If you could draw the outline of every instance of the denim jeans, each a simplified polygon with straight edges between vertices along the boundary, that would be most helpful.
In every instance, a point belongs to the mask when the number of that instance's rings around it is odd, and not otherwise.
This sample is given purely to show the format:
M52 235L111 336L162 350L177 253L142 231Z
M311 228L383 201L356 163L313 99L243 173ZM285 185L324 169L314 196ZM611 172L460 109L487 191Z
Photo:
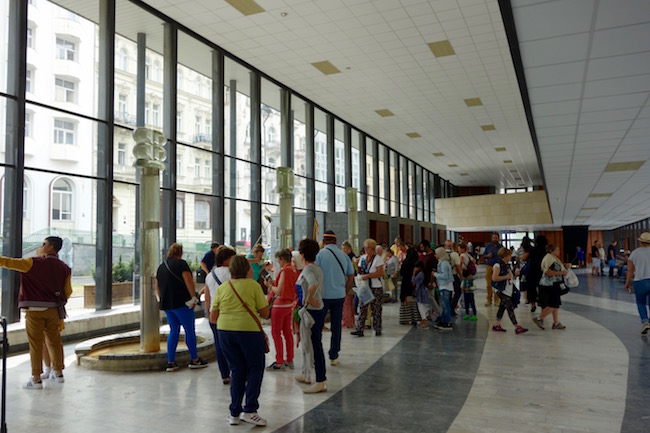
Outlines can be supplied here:
M341 343L342 325L342 315L345 298L338 299L323 299L324 308L322 309L324 318L328 310L330 311L331 327L331 338L330 349L328 354L330 359L333 360L337 359L339 355Z
M316 375L316 382L324 382L326 379L326 370L324 354L322 343L322 330L324 323L325 313L324 309L318 310L310 310L306 310L311 314L315 321L315 322L311 329L311 340L313 348L314 360L314 367Z
M218 330L219 343L231 369L231 384L230 389L231 397L230 414L237 417L242 411L248 413L256 412L259 407L259 398L265 365L265 345L263 333L248 331L230 331ZM246 400L242 409L242 403L245 394Z
M451 323L451 307L450 303L451 291L444 289L440 290L440 294L442 306L442 314L441 319L443 323L447 324Z
M218 334L216 324L212 323L209 323L211 331L213 333L216 357L218 365L222 379L227 379L230 375L230 371L228 363L223 352L219 343Z
M648 309L650 306L650 279L643 279L645 280L635 281L633 285L634 289L637 306L642 323L649 323Z
M192 360L198 358L195 328L195 321L194 310L184 306L178 308L165 311L170 329L167 341L167 357L169 363L175 362L176 351L179 339L180 331L181 324L185 330L185 342L188 348Z

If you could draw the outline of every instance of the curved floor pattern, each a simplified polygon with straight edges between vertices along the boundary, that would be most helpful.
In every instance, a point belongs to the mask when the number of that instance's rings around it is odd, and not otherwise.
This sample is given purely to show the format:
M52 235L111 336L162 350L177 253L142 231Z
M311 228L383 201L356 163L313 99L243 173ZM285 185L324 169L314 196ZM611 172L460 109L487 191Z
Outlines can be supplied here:
M513 326L504 321L505 333L490 332L475 381L466 403L449 431L454 433L477 432L521 433L530 432L620 432L625 403L628 359L625 348L616 336L598 324L566 311L562 312L561 319L568 329L564 331L550 329L550 319L546 331L539 330L531 321L531 314L520 307L517 311L519 322L531 329L526 335L514 335ZM491 307L488 315L494 317L497 308Z
M515 335L507 317L503 324L509 331L501 335L488 330L497 308L484 306L485 280L478 275L476 296L481 320L475 323L458 320L453 332L425 331L397 325L398 305L385 305L385 330L380 338L371 334L360 340L344 335L341 365L327 368L329 393L305 396L293 378L297 371L266 372L262 389L260 414L269 420L268 428L254 431L303 432L518 432L559 432L646 433L649 419L647 405L650 400L650 343L639 335L640 325L632 295L625 293L619 280L580 275L582 286L565 297L560 319L567 325L566 331L538 330L531 321L532 314L521 307L516 311L520 322L531 329L527 335ZM228 426L225 420L229 401L229 389L221 384L215 364L204 370L182 369L174 373L113 373L84 370L74 365L73 345L66 345L66 384L47 384L42 391L27 391L19 388L29 373L29 354L13 355L8 362L7 417L9 432L104 432L139 433L144 429L160 433L184 431L250 431L250 426ZM207 323L199 319L197 326L207 332ZM329 333L325 333L325 347L329 347Z
M484 318L476 322L462 322L451 332L413 329L393 348L351 383L325 402L276 432L356 432L446 432L463 405L471 388L480 363L487 332L487 322Z

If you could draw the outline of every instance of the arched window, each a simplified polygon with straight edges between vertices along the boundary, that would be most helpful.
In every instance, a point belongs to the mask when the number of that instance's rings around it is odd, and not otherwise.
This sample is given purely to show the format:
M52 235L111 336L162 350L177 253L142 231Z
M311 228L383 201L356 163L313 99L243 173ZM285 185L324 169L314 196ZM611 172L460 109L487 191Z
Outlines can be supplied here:
M150 73L151 59L148 57L146 57L145 62L145 79L151 79Z
M161 80L161 63L157 60L154 61L153 70L153 80L160 82Z
M122 48L119 50L118 59L118 68L124 71L128 71L128 52L126 48Z
M51 193L52 197L51 202L51 220L61 221L65 220L67 221L72 220L72 206L73 194L71 182L63 178L58 178L53 184Z

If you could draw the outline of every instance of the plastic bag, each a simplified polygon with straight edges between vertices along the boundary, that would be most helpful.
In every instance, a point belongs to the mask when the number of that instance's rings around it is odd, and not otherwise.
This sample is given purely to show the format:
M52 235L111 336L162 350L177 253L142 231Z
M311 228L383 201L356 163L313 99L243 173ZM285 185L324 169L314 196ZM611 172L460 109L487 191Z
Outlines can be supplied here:
M579 280L577 276L571 269L567 269L567 273L564 278L564 283L565 283L567 287L572 288L577 287L579 284Z
M371 302L375 298L368 284L367 280L363 280L361 274L355 277L356 288L354 289L358 297L360 302L364 305L366 305Z

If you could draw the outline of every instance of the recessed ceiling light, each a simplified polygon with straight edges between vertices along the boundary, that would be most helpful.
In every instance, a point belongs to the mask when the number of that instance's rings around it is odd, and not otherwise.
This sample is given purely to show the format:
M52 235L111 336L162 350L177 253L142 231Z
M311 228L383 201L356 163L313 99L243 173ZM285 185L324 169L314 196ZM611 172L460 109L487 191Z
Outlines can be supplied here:
M604 198L609 197L613 194L611 193L593 193L589 195L589 198Z
M441 157L444 156L444 153L440 152L433 152L433 155L437 157Z
M378 114L383 117L387 117L394 116L394 114L388 109L381 109L379 110L375 110L377 114Z
M253 0L227 0L225 1L244 15L247 16L266 11L262 7Z
M450 168L454 168L459 166L456 164L450 164L448 165Z
M468 99L464 99L464 101L468 107L480 106L484 105L483 104L480 98L472 98Z
M285 17L289 14L286 12L281 12L280 15L281 17Z
M475 180L471 180L470 183L477 183L479 182Z
M523 180L521 177L514 177L514 180L520 181Z
M339 73L341 72L338 68L328 61L319 61L321 62L316 62L312 63L312 67L313 66L325 75L329 75Z
M508 171L510 171L510 173L516 173L519 171L516 169L512 169Z
M460 176L469 176L469 174L467 173L460 173Z
M411 138L419 138L422 136L419 133L415 132L409 132L411 133L407 133L406 135Z
M630 162L625 162L611 163L607 165L604 171L607 172L631 171L638 170L646 161L632 161Z
M506 150L506 148L504 147L496 147L495 150L497 152L505 152Z
M485 131L492 131L496 129L494 125L492 124L489 124L485 125L481 125L482 130Z
M349 70L347 71L351 70L351 67L350 66L346 66L345 69L345 70Z
M502 161L506 164L511 164L513 161L509 159L505 160Z
M583 207L582 210L596 210L599 208L595 207Z
M455 55L455 52L448 39L442 41L434 42L427 44L435 57L442 57L446 56Z

